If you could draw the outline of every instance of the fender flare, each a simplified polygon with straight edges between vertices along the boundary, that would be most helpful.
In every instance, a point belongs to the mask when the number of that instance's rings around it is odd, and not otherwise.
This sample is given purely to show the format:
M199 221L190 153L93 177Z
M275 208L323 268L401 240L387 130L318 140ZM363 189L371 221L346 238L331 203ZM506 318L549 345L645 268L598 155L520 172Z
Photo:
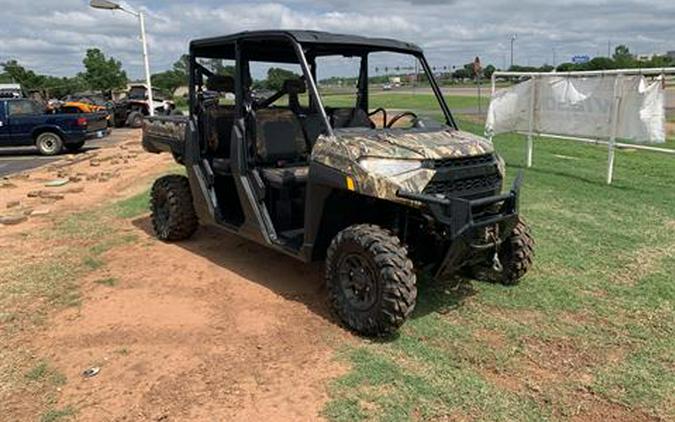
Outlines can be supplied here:
M57 134L61 139L65 141L66 136L62 129L56 125L41 125L34 128L31 132L31 137L34 143L36 141L38 136L43 133L47 132L51 132Z

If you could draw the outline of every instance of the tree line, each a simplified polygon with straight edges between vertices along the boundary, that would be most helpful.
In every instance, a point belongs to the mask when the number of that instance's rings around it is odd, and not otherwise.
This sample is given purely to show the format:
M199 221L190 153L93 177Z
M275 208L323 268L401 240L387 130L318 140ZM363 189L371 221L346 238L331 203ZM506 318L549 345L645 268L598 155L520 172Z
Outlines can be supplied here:
M121 62L112 57L107 57L99 48L87 49L83 59L84 71L72 77L58 77L40 74L24 67L14 59L0 64L0 83L20 83L28 92L39 91L52 98L61 98L68 95L89 90L109 95L114 90L124 89L128 82L127 73L123 70ZM675 65L675 60L668 56L655 55L648 60L638 60L625 45L618 45L611 57L596 57L585 63L563 63L555 67L546 64L538 67L512 65L508 70L526 72L550 72L555 70L560 72L630 68L657 68ZM153 74L151 78L154 87L172 94L179 87L187 85L188 75L189 57L186 53L180 57L169 70ZM298 78L298 74L282 68L270 67L267 72L266 79L252 81L252 88L257 89L280 90L285 79ZM473 63L468 63L450 72L441 73L439 79L441 83L456 80L472 79L478 76L489 79L497 68L490 64L481 69L479 75L475 75ZM226 65L219 59L204 59L202 64L216 74L227 75L234 75L234 66ZM355 84L357 78L331 78L320 82L329 83ZM388 82L390 76L407 76L403 75L380 75L371 77L368 82L376 84ZM424 85L425 80L417 80Z
M126 73L122 68L121 62L111 57L107 58L101 50L95 48L87 50L83 63L85 70L72 77L61 77L39 74L21 65L14 59L0 64L2 68L0 75L0 83L19 83L27 92L42 92L46 97L59 98L87 90L105 93L125 87L128 79Z

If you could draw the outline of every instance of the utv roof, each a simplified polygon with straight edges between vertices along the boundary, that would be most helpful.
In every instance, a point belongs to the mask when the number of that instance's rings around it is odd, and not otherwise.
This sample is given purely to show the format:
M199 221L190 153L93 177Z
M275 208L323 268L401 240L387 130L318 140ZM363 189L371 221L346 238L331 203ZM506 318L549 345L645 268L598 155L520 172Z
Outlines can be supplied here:
M289 41L295 41L302 44L308 56L343 55L358 55L369 52L378 51L389 51L414 54L423 52L416 44L385 38L373 38L316 31L302 30L266 30L262 31L247 31L225 36L193 40L190 44L190 49L193 54L200 57L235 59L234 44L238 41L243 41L250 45L249 52L249 58L255 60L296 61L295 51Z

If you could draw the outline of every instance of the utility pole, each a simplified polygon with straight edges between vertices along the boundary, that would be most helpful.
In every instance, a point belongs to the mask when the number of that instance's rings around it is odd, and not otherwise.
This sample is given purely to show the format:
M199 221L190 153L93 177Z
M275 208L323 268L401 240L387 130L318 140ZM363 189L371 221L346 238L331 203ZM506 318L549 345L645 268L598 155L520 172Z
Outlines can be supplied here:
M517 38L517 34L513 34L510 41L510 62L512 68L514 64L514 43Z
M607 57L610 58L611 58L611 42L612 41L608 40L607 45Z
M148 105L149 115L154 117L154 102L152 88L151 78L148 54L147 44L144 15L142 11L137 11L108 0L91 0L90 6L97 9L112 10L119 10L129 14L139 19L143 58L147 89Z

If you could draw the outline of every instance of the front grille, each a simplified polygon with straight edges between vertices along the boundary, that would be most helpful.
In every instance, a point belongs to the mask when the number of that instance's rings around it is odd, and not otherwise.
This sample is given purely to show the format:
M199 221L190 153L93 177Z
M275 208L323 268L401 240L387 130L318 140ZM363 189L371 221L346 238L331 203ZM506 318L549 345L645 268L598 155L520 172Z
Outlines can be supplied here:
M489 195L497 194L501 188L502 180L498 170L495 154L489 154L473 157L450 158L433 161L433 167L438 171L424 189L423 193L436 196L447 197L459 197L467 199L473 199Z
M435 169L455 168L462 167L484 165L496 164L496 158L494 154L487 154L483 155L470 157L450 158L435 160L432 162Z
M456 196L463 197L471 196L487 192L492 193L498 190L501 186L501 179L498 174L493 175L475 177L451 181L431 181L424 190L424 194L436 195L440 195L444 197Z

